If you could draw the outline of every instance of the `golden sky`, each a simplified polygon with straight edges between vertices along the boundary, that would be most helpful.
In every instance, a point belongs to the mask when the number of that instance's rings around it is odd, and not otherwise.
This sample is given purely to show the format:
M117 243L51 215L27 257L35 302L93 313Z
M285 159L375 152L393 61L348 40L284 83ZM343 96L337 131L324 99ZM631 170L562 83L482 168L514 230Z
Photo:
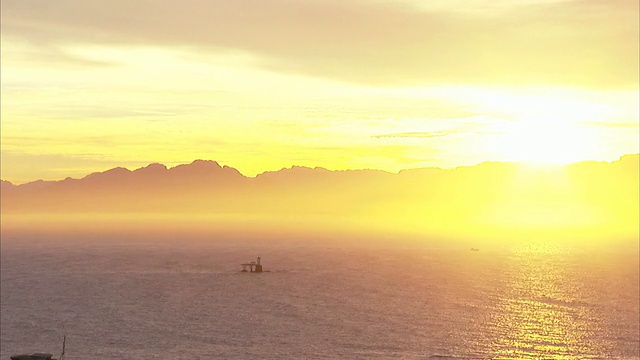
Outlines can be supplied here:
M3 0L2 5L2 39L1 178L15 182L81 176L116 166L139 167L156 161L170 166L198 159L211 159L237 168L246 176L293 165L320 166L332 169L376 168L389 171L434 166L446 168L489 161L517 161L565 163L583 160L614 160L625 154L639 152L639 13L638 0L368 0L187 0L183 1Z

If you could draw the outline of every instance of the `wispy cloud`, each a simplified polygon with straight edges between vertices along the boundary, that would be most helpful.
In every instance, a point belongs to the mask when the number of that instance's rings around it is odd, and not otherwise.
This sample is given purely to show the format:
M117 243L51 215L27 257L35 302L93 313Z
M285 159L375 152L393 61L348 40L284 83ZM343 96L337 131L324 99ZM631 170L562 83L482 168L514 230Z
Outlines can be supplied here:
M411 126L422 129L419 131L404 131L372 135L371 137L376 139L393 138L398 138L433 139L462 134L471 135L498 135L506 133L502 127L505 123L513 123L510 120L498 117L481 116L476 114L471 116L458 118L440 119L432 119L428 118L409 121L405 120L404 126Z
M377 135L371 137L379 139L382 138L435 138L450 135L450 133L443 131L438 131L434 132L410 132L396 133Z
M640 129L640 124L637 122L618 122L590 121L588 122L583 122L584 125L594 126L601 127L609 128L630 129L636 129L636 130Z

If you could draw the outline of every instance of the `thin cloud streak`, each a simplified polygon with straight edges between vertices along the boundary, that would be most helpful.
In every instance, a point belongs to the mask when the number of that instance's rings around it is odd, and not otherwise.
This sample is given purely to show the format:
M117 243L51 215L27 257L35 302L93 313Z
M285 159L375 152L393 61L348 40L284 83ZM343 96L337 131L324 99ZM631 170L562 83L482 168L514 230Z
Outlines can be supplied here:
M583 122L584 125L588 125L593 126L609 128L628 129L633 129L640 130L640 124L638 123L615 122L604 122L590 121L588 122Z
M382 138L433 138L446 136L451 134L443 131L439 132L412 132L396 133L377 135L371 137L379 139Z

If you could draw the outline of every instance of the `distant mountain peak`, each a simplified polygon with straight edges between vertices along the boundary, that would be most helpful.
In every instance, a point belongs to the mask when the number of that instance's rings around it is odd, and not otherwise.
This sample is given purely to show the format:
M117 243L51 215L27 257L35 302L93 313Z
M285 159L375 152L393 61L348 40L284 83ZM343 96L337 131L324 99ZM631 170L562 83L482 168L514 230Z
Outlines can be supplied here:
M93 179L103 177L110 177L123 176L131 173L131 171L123 167L117 167L105 171L103 172L98 172L92 173L84 177L83 179Z
M183 172L187 173L191 172L196 173L204 173L215 172L219 171L223 169L218 162L210 160L196 160L189 164L182 164L176 166L170 169L175 172Z
M195 166L207 166L216 167L220 168L221 167L217 161L210 160L196 159L198 160L194 160L191 164L188 165Z
M189 164L184 164L176 166L170 169L171 172L176 175L193 178L198 177L208 178L213 177L229 177L236 178L245 177L236 169L229 166L221 166L218 162L210 160L196 160Z
M153 173L165 171L168 169L165 165L158 163L153 163L143 167L139 168L134 171L136 173Z

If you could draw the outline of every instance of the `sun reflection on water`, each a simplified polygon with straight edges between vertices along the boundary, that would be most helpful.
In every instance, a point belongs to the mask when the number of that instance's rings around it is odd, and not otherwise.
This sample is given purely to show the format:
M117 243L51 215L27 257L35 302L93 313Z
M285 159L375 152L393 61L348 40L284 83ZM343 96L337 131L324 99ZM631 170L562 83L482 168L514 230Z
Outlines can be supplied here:
M567 267L572 265L564 260L563 249L549 244L535 243L516 250L510 269L505 269L508 273L505 278L504 293L491 320L496 336L492 345L495 356L505 358L572 358L571 354L586 354L597 357L601 353L590 344L596 330L589 306L578 301L578 294L581 290L579 282L572 279Z

